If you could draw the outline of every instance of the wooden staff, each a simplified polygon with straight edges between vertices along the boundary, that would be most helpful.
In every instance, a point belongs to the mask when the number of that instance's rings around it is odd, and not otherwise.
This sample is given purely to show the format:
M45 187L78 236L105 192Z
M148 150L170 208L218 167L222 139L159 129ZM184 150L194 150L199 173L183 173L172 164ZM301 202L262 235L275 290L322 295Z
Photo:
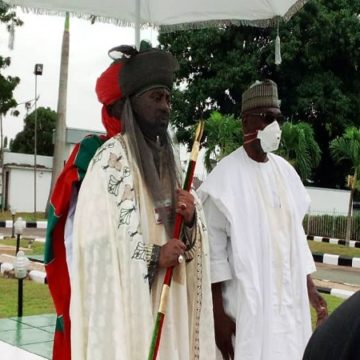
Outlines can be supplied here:
M152 339L149 353L148 360L156 360L159 347L162 329L165 316L172 276L174 267L169 267L166 272L161 293L159 307L153 331ZM200 120L196 130L195 138L193 144L190 158L184 183L183 190L190 191L197 159L200 148L200 140L201 140L204 128L204 121ZM173 236L173 238L179 239L183 223L183 218L180 214L176 214Z

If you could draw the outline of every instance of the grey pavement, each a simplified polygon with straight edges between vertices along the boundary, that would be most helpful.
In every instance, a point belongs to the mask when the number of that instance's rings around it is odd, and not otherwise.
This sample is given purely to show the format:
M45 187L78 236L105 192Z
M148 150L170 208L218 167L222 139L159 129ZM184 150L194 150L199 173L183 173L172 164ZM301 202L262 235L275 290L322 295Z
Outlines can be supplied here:
M317 271L311 275L313 279L318 279L325 280L338 283L349 284L355 285L360 287L360 269L356 268L340 266L330 265L320 263L316 263Z

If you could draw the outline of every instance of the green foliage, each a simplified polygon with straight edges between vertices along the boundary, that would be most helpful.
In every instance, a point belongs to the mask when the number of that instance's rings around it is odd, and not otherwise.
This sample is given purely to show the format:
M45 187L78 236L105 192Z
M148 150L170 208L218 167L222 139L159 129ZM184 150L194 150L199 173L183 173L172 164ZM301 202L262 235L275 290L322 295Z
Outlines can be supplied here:
M360 168L360 128L350 127L345 130L343 135L335 138L330 144L330 151L332 155L336 162L346 161L350 161L351 166L355 173L359 174Z
M0 114L6 114L8 110L17 105L16 101L13 97L13 92L16 87L20 81L19 77L4 76L1 71L6 68L10 65L10 57L4 57L0 56ZM16 13L7 5L2 1L0 0L0 22L5 24L9 28L13 26L18 26L22 25L22 21L16 17Z
M0 114L6 114L8 110L17 105L16 101L13 97L13 92L16 86L19 84L20 80L18 77L5 76L0 73ZM4 58L0 56L0 70L4 69L10 65L10 58Z
M225 156L229 154L242 145L242 137L243 139L241 121L233 116L224 116L218 112L213 112L205 123L205 144L206 150L204 160L205 168L210 172L215 164Z
M37 154L52 156L54 148L53 141L53 131L55 130L57 113L49 108L41 107L37 109ZM14 152L30 154L34 154L34 139L35 117L35 110L25 118L24 123L25 123L23 131L17 134L14 140L10 145L10 150Z
M353 184L351 184L350 189L351 193L350 194L348 216L348 224L347 229L346 240L350 240L351 236L350 230L352 213L351 210L353 206L353 201L355 188L359 174L360 166L360 129L353 127L349 127L341 137L336 137L330 144L330 152L333 157L337 162L346 161L350 162L352 168L354 172L353 179Z
M285 158L292 164L299 174L302 180L305 181L311 177L312 170L318 166L321 158L321 151L315 139L312 127L308 123L302 122L295 124L286 121L281 127L282 132L280 148L277 153Z
M224 114L234 115L235 118L240 116L240 109L239 104L242 92L256 76L258 64L258 54L261 48L268 43L270 30L257 28L243 27L226 27L218 29L207 29L164 34L160 35L159 40L163 47L171 51L178 58L180 65L180 69L177 74L177 85L186 84L186 89L173 93L173 107L172 120L179 130L180 134L179 139L187 143L191 143L191 135L187 129L189 125L193 125L201 115L206 119L213 111L217 110Z
M232 115L236 118L240 116L241 94L253 81L270 78L278 83L282 110L287 119L296 124L300 120L311 124L314 130L315 138L323 154L319 166L314 173L315 185L334 187L343 187L343 175L349 171L349 163L335 164L328 151L329 142L344 131L346 127L360 125L360 118L353 115L360 113L360 71L359 67L360 51L359 0L311 0L287 23L280 24L283 62L279 68L274 63L274 41L277 29L262 29L251 27L224 26L220 28L179 32L160 35L159 40L162 47L171 51L179 59L180 69L177 75L177 83L183 89L174 93L173 112L173 120L180 132L179 141L190 143L191 136L188 129L202 114L205 119L214 109L225 115Z
M312 128L308 123L301 122L297 124L293 124L289 122L285 122L282 126L282 138L279 149L277 153L289 161L295 168L303 180L309 179L314 168L319 164L321 151L315 140ZM204 145L206 149L204 160L206 170L210 172L217 162L243 144L243 133L240 119L235 119L234 115L223 115L217 111L213 111L205 122Z

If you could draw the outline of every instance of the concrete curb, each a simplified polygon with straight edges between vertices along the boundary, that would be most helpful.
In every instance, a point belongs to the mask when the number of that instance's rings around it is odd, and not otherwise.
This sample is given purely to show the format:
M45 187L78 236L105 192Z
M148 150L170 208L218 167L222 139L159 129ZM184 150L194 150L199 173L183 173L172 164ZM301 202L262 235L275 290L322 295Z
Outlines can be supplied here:
M47 227L47 221L45 220L43 221L24 221L25 228L31 228L46 229ZM12 228L13 226L13 221L11 220L7 220L5 221L0 221L0 228Z
M331 265L345 266L349 267L360 268L360 258L354 257L345 256L330 254L314 252L315 253L312 253L314 261L317 262L326 264Z
M342 245L346 245L346 241L344 239L340 239L325 237L309 235L307 235L307 240L312 240L316 242L322 242L332 244ZM349 247L360 248L360 241L350 240L349 243Z
M342 289L331 288L323 287L317 287L317 290L321 293L329 294L330 295L344 299L347 299L353 295L356 292Z

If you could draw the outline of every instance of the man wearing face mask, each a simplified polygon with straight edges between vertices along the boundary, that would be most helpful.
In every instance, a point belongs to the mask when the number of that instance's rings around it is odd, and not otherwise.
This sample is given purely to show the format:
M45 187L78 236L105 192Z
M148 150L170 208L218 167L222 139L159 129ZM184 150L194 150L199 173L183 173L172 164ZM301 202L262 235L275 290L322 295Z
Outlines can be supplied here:
M277 150L280 142L281 132L278 121L281 117L277 87L273 81L267 80L254 84L242 94L242 121L244 137L244 145L222 160L210 174L199 190L204 205L210 242L212 291L214 308L215 333L219 359L254 360L300 360L311 333L309 301L318 314L318 324L327 317L326 303L317 291L309 274L316 270L302 226L302 220L309 206L309 197L297 173L287 161L271 152Z
M152 48L137 50L126 45L112 49L111 53L123 53L98 77L95 90L102 105L102 120L108 134L100 139L86 138L74 152L57 184L52 200L55 216L51 218L51 225L59 219L58 225L52 226L47 242L48 253L52 256L47 261L48 280L58 316L53 360L145 360L149 353L155 319L159 308L164 275L168 267L174 267L172 282L168 294L166 313L157 360L172 360L215 359L215 348L207 237L203 230L202 208L195 195L181 189L181 173L168 131L172 87L174 74L178 67L177 61L170 53ZM180 240L172 238L176 212L183 216L184 224ZM68 194L71 200L58 202Z

